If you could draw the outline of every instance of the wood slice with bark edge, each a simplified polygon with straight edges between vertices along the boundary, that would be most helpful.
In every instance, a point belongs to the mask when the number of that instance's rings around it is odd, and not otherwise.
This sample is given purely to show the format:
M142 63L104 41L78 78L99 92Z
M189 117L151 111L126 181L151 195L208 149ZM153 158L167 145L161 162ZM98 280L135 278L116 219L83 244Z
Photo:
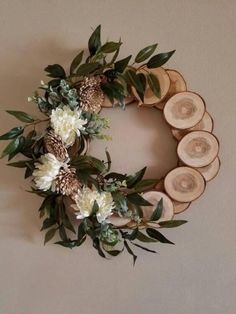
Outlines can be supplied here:
M162 67L151 69L146 68L148 67L143 67L139 69L141 70L137 70L137 73L142 73L146 75L150 73L154 74L157 78L159 82L160 86L160 98L157 97L152 91L148 84L146 86L146 90L144 96L144 101L141 100L134 87L131 88L134 96L137 100L139 105L153 106L154 104L158 103L164 99L170 87L170 80L169 76L166 72Z
M193 131L184 136L177 146L177 154L179 158L185 165L196 168L208 166L217 156L219 151L219 143L216 137L212 134L206 131Z
M192 202L186 202L182 203L184 202L173 201L174 209L174 214L178 214L183 212L188 209L191 203Z
M112 104L108 97L105 94L103 105L102 103L102 108L113 108L114 106L114 104ZM130 95L126 97L125 100L125 105L128 105L134 102L135 100L134 96L132 95Z
M172 170L166 175L164 182L165 190L169 197L175 201L183 203L191 202L195 200L200 197L203 193L205 189L206 184L205 180L199 171L195 169L186 166L184 167L179 167Z
M221 163L219 157L216 157L214 161L207 166L199 168L196 168L202 175L206 181L207 182L211 181L212 180L216 177L220 169Z
M109 217L109 222L113 225L117 227L121 227L126 225L131 222L131 218L125 217L121 217L115 214L113 214L113 215Z
M166 103L163 110L164 117L168 124L172 127L178 129L186 129L194 127L202 119L205 112L205 103L201 96L193 92L188 91L186 92L181 92L171 97Z
M156 107L161 110L164 108L166 101L174 95L181 92L187 91L187 86L186 82L183 77L178 71L171 69L166 69L166 71L170 78L170 87L168 92L164 99L159 103L155 104L155 108Z
M191 128L183 130L175 129L172 128L171 131L174 137L179 141L187 134L192 131L202 130L205 131L212 133L214 127L214 123L212 118L208 112L206 110L201 121L195 126Z
M174 213L174 209L172 200L168 197L165 193L157 191L150 191L143 193L142 197L153 205L154 206L141 206L141 208L143 212L143 216L142 221L151 226L155 227L159 227L159 226L158 222L165 221L167 221L173 219ZM158 203L162 198L163 200L163 210L161 218L157 221L153 222L149 222L152 215Z

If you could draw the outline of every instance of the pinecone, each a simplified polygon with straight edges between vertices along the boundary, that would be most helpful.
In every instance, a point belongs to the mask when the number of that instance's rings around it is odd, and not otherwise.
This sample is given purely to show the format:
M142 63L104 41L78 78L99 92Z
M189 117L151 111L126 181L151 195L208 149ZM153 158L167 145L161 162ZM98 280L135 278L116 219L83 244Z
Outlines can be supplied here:
M72 196L79 191L78 190L81 188L81 185L79 181L77 180L75 175L76 171L74 168L68 168L64 169L62 168L59 173L54 182L54 189L57 193L61 193L62 195L71 196Z
M81 108L85 111L94 112L99 112L104 101L104 94L101 88L101 79L98 77L86 77L83 81L78 90L80 99L80 104Z
M59 161L65 161L69 156L66 148L62 141L61 137L57 135L56 135L52 130L48 132L44 139L44 145L48 153L52 153Z

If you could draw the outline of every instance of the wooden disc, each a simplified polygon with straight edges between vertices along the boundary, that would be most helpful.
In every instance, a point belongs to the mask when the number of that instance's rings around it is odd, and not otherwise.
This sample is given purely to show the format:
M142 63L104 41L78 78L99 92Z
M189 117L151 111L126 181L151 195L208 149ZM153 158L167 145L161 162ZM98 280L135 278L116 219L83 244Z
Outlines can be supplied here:
M182 203L182 202L173 201L174 207L174 214L178 214L183 212L190 206L191 202L186 202Z
M110 216L109 219L110 223L115 226L118 227L124 226L128 224L130 221L131 223L131 218L127 217L121 217L117 215L113 214L115 215Z
M196 169L202 174L202 175L207 182L215 178L219 171L220 167L220 161L218 156L214 161L207 166L199 168Z
M167 101L163 111L166 120L168 124L177 129L186 129L194 127L202 119L205 112L205 104L203 100L200 96L195 93L191 92L182 92L177 94L172 97Z
M190 202L196 199L204 192L205 188L205 181L202 175L196 170L192 168L188 167L178 167L168 173L165 178L164 184L166 193L174 200L179 202L184 203Z
M161 218L156 222L164 221L173 219L174 211L173 203L171 200L165 193L156 191L149 191L144 193L143 193L142 197L153 205L154 206L141 206L143 213L143 221L149 221L151 217L152 214L161 198L163 199L163 210Z
M153 105L158 103L162 101L165 97L170 87L170 80L169 76L166 72L162 67L151 69L147 69L149 68L145 67L141 69L137 72L147 75L149 73L150 73L154 74L157 78L159 82L160 86L160 91L161 97L159 98L155 95L147 83L146 90L144 96L144 101L142 102L140 98L135 89L135 88L132 87L132 91L135 98L138 100L139 104Z
M175 129L173 129L171 130L174 137L179 141L187 134L192 131L202 130L205 131L212 132L213 130L213 120L209 113L206 111L201 121L195 126L191 128L183 130Z
M193 131L184 136L178 145L177 149L177 153L179 158L184 164L189 166L198 168L199 167L203 167L208 165L217 157L219 150L219 145L218 141L215 136L208 132L204 131Z
M168 92L164 100L165 100L159 103L155 104L155 108L156 107L161 110L163 110L165 104L166 99L167 100L174 95L180 92L183 92L187 90L186 82L185 81L183 77L178 71L170 69L169 70L167 69L166 71L170 78L170 87Z

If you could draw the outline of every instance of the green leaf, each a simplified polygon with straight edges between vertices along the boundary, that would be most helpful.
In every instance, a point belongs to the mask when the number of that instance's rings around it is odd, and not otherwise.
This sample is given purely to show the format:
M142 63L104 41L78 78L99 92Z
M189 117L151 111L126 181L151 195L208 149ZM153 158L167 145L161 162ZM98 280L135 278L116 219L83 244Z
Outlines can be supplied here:
M120 192L118 191L114 191L116 192L112 192L112 196L114 201L116 205L116 208L120 210L122 211L120 212L127 212L128 208L127 204L127 200L125 196Z
M135 190L140 190L144 189L148 187L153 187L161 180L157 179L144 179L140 181L135 185L134 189L135 187Z
M176 51L174 50L169 52L163 53L161 53L154 56L148 61L147 66L149 68L156 68L161 66L165 64L170 58L174 53Z
M90 37L88 42L88 46L89 50L91 56L95 55L97 51L101 46L101 25L99 25L94 31Z
M188 222L185 220L171 220L169 221L165 221L159 222L160 227L165 228L172 228L180 226Z
M19 138L17 138L15 139L9 143L3 151L0 158L2 158L15 152L18 148L20 142Z
M51 240L54 236L57 230L57 228L53 228L53 229L48 230L45 235L44 244L44 245Z
M104 258L106 258L106 257L104 253L101 248L99 239L98 238L94 238L96 239L93 239L93 246L97 251L100 256Z
M47 229L56 224L56 222L54 218L46 218L43 222L43 224L41 228L41 231Z
M133 204L143 206L152 206L152 204L145 200L140 194L136 193L131 193L126 196L130 203L131 202Z
M133 86L134 86L136 90L142 93L144 93L143 86L140 80L140 78L136 73L136 72L132 70L127 70L129 71L126 71L125 75L128 80L128 83Z
M138 232L139 232L138 228L134 229L129 235L128 233L123 235L123 237L129 240L135 240L137 237Z
M150 218L150 221L156 221L160 219L162 215L163 209L163 198L161 198L159 202L158 201L157 205Z
M136 243L131 242L134 246L138 247L146 251L153 253L158 253L154 250L152 250L145 247Z
M132 56L132 55L129 56L123 59L116 62L115 61L114 67L115 71L120 72L118 73L123 73L123 72L126 68Z
M14 128L13 128L8 132L4 134L1 137L0 135L0 140L7 140L16 138L18 136L23 133L24 129L23 127L16 127Z
M33 117L26 113L21 111L17 111L7 110L6 112L12 115L19 120L23 122L30 123L35 121L35 119Z
M175 244L169 240L163 235L158 231L155 229L151 228L147 228L146 231L147 233L150 237L155 239L162 243Z
M81 62L83 58L83 55L84 51L82 50L73 60L70 67L70 74L73 74L76 70Z
M132 254L133 260L133 266L135 266L135 263L137 259L137 257L129 246L126 240L124 240L124 245L127 251L131 256Z
M17 149L11 153L10 153L8 157L8 161L12 159L14 157L20 152L22 151L25 145L25 137L23 136L21 136L17 139L19 139L19 143Z
M159 83L158 79L154 74L150 73L147 76L148 83L151 89L155 95L159 98L161 97L160 83Z
M86 236L85 227L84 229L84 224L85 223L81 222L78 227L78 231L77 240L80 241Z
M123 250L119 251L121 250L106 250L107 253L112 256L118 256L122 251Z
M31 161L29 160L22 160L20 161L9 163L6 165L18 168L23 168L27 167L27 164Z
M60 225L59 228L59 233L60 237L62 240L63 241L67 241L68 239L65 228L63 225Z
M66 78L66 74L65 71L61 65L57 64L52 64L54 65L49 65L43 70L49 73L48 76L54 78L59 78L63 79Z
M110 170L112 161L111 162L111 157L107 149L105 151L107 159L107 172L111 171Z
M141 181L146 171L147 167L144 167L133 176L128 176L127 181L126 179L127 187L129 188L133 188L137 183Z
M136 63L140 63L144 61L150 57L153 53L155 50L157 46L157 44L153 44L153 45L148 46L139 51L139 52L136 57L135 60Z
M111 53L115 51L120 47L122 43L120 42L108 42L104 44L100 49L103 53Z
M137 236L136 238L140 241L142 242L149 243L157 242L157 240L155 239L153 239L142 233L143 232L138 231Z
M94 71L100 67L100 64L97 62L93 63L88 63L80 65L76 72L77 75L80 76L86 75Z

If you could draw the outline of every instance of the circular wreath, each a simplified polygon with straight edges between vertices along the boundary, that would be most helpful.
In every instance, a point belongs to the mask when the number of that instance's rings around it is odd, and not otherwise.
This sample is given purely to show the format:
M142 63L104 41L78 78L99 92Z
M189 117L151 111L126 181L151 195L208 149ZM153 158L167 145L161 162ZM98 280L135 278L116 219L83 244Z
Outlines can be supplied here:
M174 220L173 217L187 209L192 201L198 198L204 191L206 183L215 177L220 167L220 162L218 157L219 145L217 139L212 133L213 121L206 109L204 100L197 94L187 90L186 83L178 71L161 68L176 51L154 54L157 43L140 50L130 66L131 55L117 61L122 42L109 41L101 44L101 28L99 25L88 40L88 52L80 51L71 63L68 76L60 64L48 65L45 70L52 79L48 83L41 82L40 91L27 99L37 105L44 118L35 118L22 111L6 111L25 124L13 128L0 137L1 140L12 140L2 152L1 157L8 156L8 161L20 153L26 158L7 164L14 167L25 168L25 178L32 177L33 185L31 192L44 198L39 210L40 218L44 218L41 230L46 230L44 243L55 237L60 238L54 243L71 248L80 246L88 236L92 240L93 246L103 258L109 255L116 256L125 249L132 255L134 264L137 257L134 252L132 245L150 252L156 252L146 247L141 243L158 242L172 244L160 231L160 229L181 226L186 220ZM103 131L109 127L108 120L99 115L101 108L119 105L123 108L129 104L138 102L138 106L154 107L162 111L165 119L170 126L174 137L178 142L177 152L179 160L178 167L170 171L163 179L143 179L146 167L132 175L111 172L111 158L107 150L105 162L87 154L89 142L96 138L105 140L110 138Z

